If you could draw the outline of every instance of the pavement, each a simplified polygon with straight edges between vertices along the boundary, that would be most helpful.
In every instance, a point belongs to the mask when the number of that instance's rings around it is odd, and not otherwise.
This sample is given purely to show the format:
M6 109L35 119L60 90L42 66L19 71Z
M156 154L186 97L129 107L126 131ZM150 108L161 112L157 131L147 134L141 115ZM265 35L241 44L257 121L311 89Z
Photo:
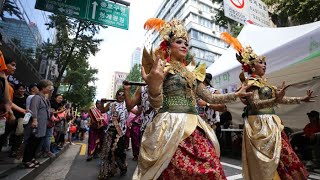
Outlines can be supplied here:
M8 157L9 153L9 148L7 147L3 147L1 152L0 153L0 179L7 180L33 180L35 176L36 176L46 169L51 163L68 149L69 145L67 142L65 145L60 151L56 153L56 157L52 158L37 158L37 160L41 163L39 167L30 169L24 168L24 167L21 162L21 161L16 162L15 158L12 158Z
M52 159L46 158L40 159L41 163L41 166L35 169L24 169L21 165L13 163L13 158L8 158L8 152L0 152L0 179L10 180L14 180L18 179L27 180L31 179L34 180L75 180L73 179L82 180L94 180L98 179L98 176L100 161L99 159L94 159L91 161L86 161L86 154L87 146L86 141L80 142L76 142L75 145L69 145L65 146L63 150L57 154L57 157ZM239 156L228 156L224 155L221 157L221 161L223 168L228 180L234 180L243 179L241 174L242 170L241 165L241 160ZM137 165L137 161L133 161L132 150L126 151L127 156L128 170L127 174L123 176L117 174L109 180L131 180L135 169ZM310 172L309 180L320 180L320 174L315 172Z

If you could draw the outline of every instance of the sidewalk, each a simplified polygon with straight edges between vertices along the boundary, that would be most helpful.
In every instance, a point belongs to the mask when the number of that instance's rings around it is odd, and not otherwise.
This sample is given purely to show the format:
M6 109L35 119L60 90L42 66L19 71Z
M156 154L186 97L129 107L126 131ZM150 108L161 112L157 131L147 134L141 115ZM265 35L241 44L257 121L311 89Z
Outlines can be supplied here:
M13 158L8 157L9 153L9 147L3 147L1 152L0 153L0 179L9 180L27 180L32 179L39 174L47 167L58 157L68 149L70 144L66 143L64 147L58 152L55 155L57 156L54 158L42 158L36 159L41 163L38 168L34 168L30 169L24 168L21 162L19 163L15 163L15 159Z

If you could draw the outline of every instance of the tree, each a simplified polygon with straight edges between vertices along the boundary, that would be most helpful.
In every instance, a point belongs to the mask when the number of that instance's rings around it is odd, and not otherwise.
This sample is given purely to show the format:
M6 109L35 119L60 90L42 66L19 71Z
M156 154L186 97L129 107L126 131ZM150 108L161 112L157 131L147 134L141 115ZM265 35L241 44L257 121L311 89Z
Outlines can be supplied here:
M223 0L213 0L211 1L219 7L215 9L216 11L216 15L215 13L214 19L216 23L217 24L221 26L227 27L229 32L231 33L235 36L237 36L239 34L243 27L243 25L229 18L224 15Z
M95 69L91 68L88 62L90 55L94 55L99 51L98 47L102 40L95 37L101 28L106 28L106 26L96 25L91 22L54 14L49 17L50 21L47 25L48 29L56 29L56 43L54 44L48 41L42 44L40 51L36 55L44 57L47 59L54 60L58 65L58 74L57 78L53 80L55 89L54 93L56 95L62 82L67 88L66 92L61 92L67 100L73 103L77 107L81 108L89 106L95 97L96 90L95 86L92 85L96 79L94 76L98 71Z
M56 29L56 44L52 45L54 49L59 49L59 57L56 58L57 60L59 72L58 76L55 80L54 86L55 88L55 94L59 87L65 73L69 66L73 64L77 65L79 58L86 60L88 59L90 55L95 55L99 50L98 46L102 41L102 39L96 39L95 35L99 33L100 28L106 28L106 26L98 25L88 21L80 20L60 15L54 15L49 16L50 21L47 25L49 29Z
M128 81L140 82L142 80L141 73L141 65L139 64L135 64L130 71L127 77L126 78L127 82ZM130 94L133 95L136 90L136 86L133 86L131 89Z
M139 64L135 64L130 71L127 77L126 78L127 81L131 81L140 82L142 78L141 75L141 65Z
M97 69L94 69L88 66L78 66L78 68L72 70L70 69L67 74L64 80L64 83L69 85L68 90L64 95L65 98L76 106L82 108L84 108L91 104L94 98L96 93L96 88L93 86L88 84L93 84L96 79L94 76L98 71Z
M19 9L18 8L12 0L5 0L3 7L3 11L1 13L0 11L0 15L1 19L5 21L4 14L4 12L7 12L10 16L14 15L20 19L24 19L22 17L22 15Z
M320 10L319 1L317 0L298 0L300 1L292 0L285 0L287 1L279 0L263 0L272 10L271 14L272 20L276 25L280 27L310 23L315 22L320 20Z

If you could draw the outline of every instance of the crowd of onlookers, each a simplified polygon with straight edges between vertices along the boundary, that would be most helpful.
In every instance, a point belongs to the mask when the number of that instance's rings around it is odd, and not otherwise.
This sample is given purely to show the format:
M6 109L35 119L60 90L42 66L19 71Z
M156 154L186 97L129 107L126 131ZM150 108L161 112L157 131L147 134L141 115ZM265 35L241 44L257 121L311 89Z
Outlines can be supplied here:
M39 166L40 162L35 159L41 157L55 157L55 153L59 152L63 147L66 141L73 145L72 140L78 136L80 140L84 138L84 134L87 130L87 118L85 119L75 115L76 113L73 109L70 103L64 100L61 94L52 95L54 90L53 83L48 80L41 80L38 82L30 84L16 83L9 82L9 76L14 75L16 68L16 64L15 60L9 57L5 57L0 50L0 151L9 150L9 157L14 158L15 163L21 163L28 168L34 168Z

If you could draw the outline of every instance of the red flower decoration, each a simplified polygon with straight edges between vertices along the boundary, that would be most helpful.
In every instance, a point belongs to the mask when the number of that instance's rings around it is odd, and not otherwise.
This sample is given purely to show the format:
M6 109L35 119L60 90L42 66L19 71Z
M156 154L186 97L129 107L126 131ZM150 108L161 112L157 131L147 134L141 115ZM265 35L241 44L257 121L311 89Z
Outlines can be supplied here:
M162 41L160 44L160 49L164 51L166 51L168 47L168 42L166 41Z
M250 71L250 67L251 66L247 65L242 64L242 68L244 71L245 72L249 72Z

